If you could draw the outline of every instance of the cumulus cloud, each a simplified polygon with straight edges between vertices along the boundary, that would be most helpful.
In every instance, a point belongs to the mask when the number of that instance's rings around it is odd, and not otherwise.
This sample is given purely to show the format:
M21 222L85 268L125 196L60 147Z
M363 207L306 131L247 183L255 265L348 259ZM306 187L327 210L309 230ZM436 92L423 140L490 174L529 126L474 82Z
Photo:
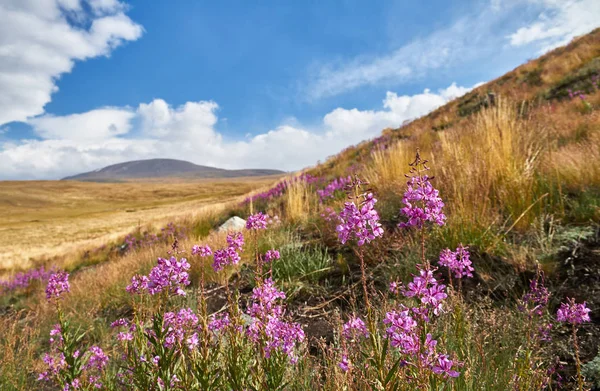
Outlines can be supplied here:
M83 7L83 0L6 0L0 3L0 92L0 125L13 121L25 121L28 117L44 114L44 107L51 99L51 95L57 91L56 81L63 74L71 71L75 62L99 56L105 56L125 41L134 41L142 35L143 29L124 14L125 6L117 0L86 0L88 7ZM68 20L79 21L76 26Z
M512 46L521 46L535 43L539 45L541 54L554 48L567 44L572 38L589 32L600 25L600 3L596 0L530 0L531 4L544 7L537 19L532 23L519 29L508 36Z
M378 110L366 110L337 108L324 116L320 124L313 128L304 127L297 121L291 121L266 132L241 140L226 140L215 128L218 123L218 104L211 101L188 102L175 108L160 98L141 104L136 108L106 108L65 116L44 115L29 121L35 132L45 140L23 140L0 145L0 159L3 163L0 173L0 179L22 179L57 178L129 160L161 157L182 159L201 164L227 168L272 168L295 170L314 164L348 146L379 135L383 128L400 126L404 122L423 115L470 90L453 84L434 93L429 90L411 96L388 92Z
M117 108L105 108L93 110L82 114L75 114L64 116L45 115L29 120L29 124L33 126L34 131L41 137L45 139L57 139L82 141L91 140L103 140L108 138L125 134L129 132L131 128L131 119L135 116L130 110Z

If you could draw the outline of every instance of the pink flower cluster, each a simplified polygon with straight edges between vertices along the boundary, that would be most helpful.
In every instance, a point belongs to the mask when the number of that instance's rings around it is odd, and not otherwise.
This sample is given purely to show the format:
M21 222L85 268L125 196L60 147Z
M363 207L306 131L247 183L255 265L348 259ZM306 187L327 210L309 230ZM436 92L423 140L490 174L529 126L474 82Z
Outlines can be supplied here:
M430 322L429 313L437 315L442 311L442 301L448 296L445 292L445 285L439 284L433 275L433 270L419 268L419 275L414 276L412 282L408 283L406 288L400 288L398 284L393 285L394 290L401 290L406 297L414 297L419 299L421 306L409 308L402 305L396 310L387 313L383 323L388 326L386 332L392 346L398 349L400 353L408 356L406 360L412 360L414 364L430 370L434 373L445 377L456 377L460 374L452 368L457 364L445 354L440 354L436 352L437 341L429 334L424 335L426 340L422 341L421 332L424 328L419 324Z
M446 286L444 284L440 284L433 275L434 269L425 269L418 267L419 275L413 276L413 281L408 283L403 292L404 296L409 297L414 297L420 299L421 303L425 305L421 310L420 315L428 321L428 314L431 309L435 315L439 315L443 310L442 301L448 297L445 291Z
M522 300L523 304L522 309L525 310L526 308L530 315L535 314L539 316L543 315L543 310L547 305L551 294L544 284L544 277L543 273L539 272L534 279L530 280L530 290L523 296Z
M60 271L50 276L45 292L47 300L58 299L64 292L70 292L69 274L63 271Z
M589 313L592 311L587 307L586 302L580 303L576 303L574 299L569 298L566 303L561 303L561 305L557 312L557 321L562 322L569 323L575 325L590 321Z
M117 335L117 340L121 341L121 342L133 340L133 333L136 329L136 325L132 323L130 324L127 319L121 318L111 323L111 328L124 327L128 327L128 331L120 331Z
M170 259L158 258L157 265L150 272L147 276L136 275L131 279L131 284L125 288L130 294L146 292L153 295L166 291L173 295L185 296L186 294L183 288L190 284L188 272L190 265L185 258L177 259L174 255Z
M319 197L321 202L325 201L326 199L334 197L336 191L344 190L347 185L352 182L352 176L346 177L340 177L335 179L328 184L327 184L325 188L317 190L317 193Z
M347 321L343 326L343 334L345 338L350 339L354 339L362 337L368 337L369 333L365 324L363 320L358 317L353 317Z
M241 257L237 251L242 251L242 247L244 244L244 239L242 233L238 232L239 233L234 233L228 234L227 239L228 246L222 249L214 251L213 258L213 268L215 272L219 272L229 265L234 265L238 264L241 259Z
M195 331L199 320L195 313L190 308L183 308L176 313L174 312L168 312L164 314L163 321L163 330L166 334L163 344L166 348L170 349L174 348L179 349L185 344L191 350L195 348L199 343L197 331Z
M224 314L220 314L220 315L213 314L210 319L208 323L208 329L211 331L216 332L220 332L231 324L231 323L228 312Z
M109 358L99 346L91 346L86 353L82 356L79 350L75 350L69 360L65 357L63 344L64 340L60 325L55 325L50 332L50 345L51 349L50 353L45 353L43 361L46 365L46 370L38 375L37 381L51 381L59 379L62 373L71 368L67 361L72 362L71 359L77 359L82 358L83 362L76 372L78 377L74 379L69 383L64 386L63 390L78 389L82 388L85 382L98 389L103 387L102 383L99 381L102 373L109 362Z
M296 363L298 358L295 352L296 345L304 341L305 335L300 325L296 323L292 323L288 322L283 319L284 311L283 306L277 303L278 300L286 298L285 294L277 289L271 279L267 279L258 287L254 288L252 298L253 302L248 311L251 319L247 332L251 340L257 342L263 339L265 357L269 358L274 351L280 351L288 356L291 363Z
M439 191L433 187L428 176L414 176L407 182L408 188L404 194L402 202L406 205L400 211L408 218L407 222L398 223L399 228L407 228L411 227L422 228L427 221L442 226L445 224L446 217L442 211L444 204L439 195Z
M55 272L54 268L47 271L43 265L41 267L23 272L16 273L10 280L6 281L0 281L0 292L4 291L9 291L21 288L26 288L32 283L36 281L45 281L49 279Z
M247 218L246 225L246 229L251 230L259 230L266 229L268 224L268 215L261 213L263 212L258 212L257 214L251 215Z
M374 206L377 201L371 192L362 196L364 199L359 208L354 202L346 202L344 208L339 215L340 224L336 228L340 242L344 244L353 237L357 239L357 244L361 246L383 235L383 229L379 221L379 216Z
M192 255L198 255L201 257L205 257L213 255L213 253L211 249L208 245L194 245L192 248Z
M279 251L274 249L271 249L266 252L263 258L265 263L269 263L275 260L277 260L281 258Z
M464 247L461 243L454 252L449 249L444 249L440 254L439 265L447 267L454 274L455 278L472 277L474 269L470 260L470 254L467 247Z

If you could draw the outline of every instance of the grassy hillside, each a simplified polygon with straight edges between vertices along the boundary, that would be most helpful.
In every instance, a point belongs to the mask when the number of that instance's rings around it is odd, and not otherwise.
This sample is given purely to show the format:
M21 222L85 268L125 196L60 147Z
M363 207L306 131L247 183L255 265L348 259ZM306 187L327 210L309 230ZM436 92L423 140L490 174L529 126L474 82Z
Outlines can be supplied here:
M599 346L600 336L600 91L600 34L598 30L478 88L434 112L400 128L385 130L381 137L350 148L298 176L249 195L247 200L179 221L176 229L152 232L135 231L130 237L117 239L116 247L125 249L92 266L78 267L85 257L69 262L70 290L57 299L45 300L45 276L4 292L2 297L0 349L0 389L57 389L55 381L76 378L87 384L98 368L90 366L76 375L63 367L51 382L35 381L39 373L48 370L43 353L59 354L47 335L59 320L63 338L87 331L78 343L58 345L67 358L75 360L74 350L99 346L111 359L103 371L102 383L107 389L410 390L498 390L583 389L600 386ZM426 172L444 204L445 222L435 210L440 223L408 228L401 224L409 221L403 198L408 198L406 173L423 182L424 166L415 160L416 151L430 169ZM156 285L139 285L140 294L129 294L136 290L133 275L166 270L156 262L157 257L187 258L190 267L181 288L155 293ZM259 210L271 216L267 229L243 230L246 244L213 230L231 215L247 218ZM573 326L556 312L568 297L591 308L590 318ZM461 245L467 246L474 270L451 273L443 258L456 249L453 260L465 261ZM370 221L366 243L359 245L349 221ZM213 250L224 249L214 257L203 257L192 246L209 245ZM365 212L350 219L349 195ZM263 265L268 249L279 249L280 258ZM427 291L419 290L419 269L426 277ZM231 326L212 322L228 313ZM340 240L339 230L353 233L348 241ZM213 263L234 263L215 272ZM376 226L372 208L377 211L382 232ZM180 311L188 307L199 319ZM109 327L119 318L124 326ZM374 193L376 203L365 193Z

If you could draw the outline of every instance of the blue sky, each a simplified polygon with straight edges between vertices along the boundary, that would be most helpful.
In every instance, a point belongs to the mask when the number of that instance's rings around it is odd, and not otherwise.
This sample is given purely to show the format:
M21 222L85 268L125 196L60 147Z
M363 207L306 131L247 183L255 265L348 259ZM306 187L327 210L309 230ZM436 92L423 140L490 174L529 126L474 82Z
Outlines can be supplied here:
M378 135L384 127L397 125L426 113L465 92L478 83L488 81L600 24L600 5L594 0L562 1L551 0L495 1L304 1L163 1L71 0L0 0L0 103L0 179L51 179L127 160L168 156L226 168L259 167L295 170L317 162L347 146Z

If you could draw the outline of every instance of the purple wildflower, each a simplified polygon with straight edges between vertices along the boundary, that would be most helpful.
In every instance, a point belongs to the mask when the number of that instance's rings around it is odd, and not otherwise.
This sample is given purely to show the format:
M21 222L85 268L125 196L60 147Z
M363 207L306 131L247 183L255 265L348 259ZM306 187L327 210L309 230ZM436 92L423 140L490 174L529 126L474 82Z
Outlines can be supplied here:
M247 331L248 336L255 342L262 340L264 349L265 357L270 357L271 353L276 350L281 351L289 357L291 363L296 363L298 359L294 352L295 345L304 341L305 337L304 333L300 325L296 323L290 323L281 319L284 313L283 306L278 304L276 300L285 299L285 294L277 289L271 279L267 279L259 286L254 288L252 297L253 303L249 308L248 313L252 319Z
M444 206L443 200L439 197L439 191L433 187L428 176L413 176L407 183L408 187L405 193L402 202L406 206L400 210L408 219L407 222L398 223L399 228L409 228L411 227L422 228L427 221L434 223L440 226L444 225L446 218L442 210Z
M347 355L343 354L342 359L338 365L343 372L347 372L350 368L351 365Z
M225 266L238 264L241 259L240 255L239 255L234 247L228 247L223 249L215 251L213 255L214 260L213 263L213 268L216 273L224 269Z
M266 229L267 227L267 221L268 215L261 213L263 212L259 212L257 213L249 216L246 222L246 229L251 230L259 230Z
M206 257L212 255L212 251L210 247L207 245L201 245L203 246L198 245L194 245L192 248L192 255L198 255L202 257Z
M448 268L450 271L454 273L455 278L472 277L474 269L470 260L470 254L467 247L464 247L461 243L454 253L450 249L445 249L440 253L439 264Z
M343 326L343 334L345 338L349 339L353 339L356 337L368 337L369 333L363 320L358 317L353 317L347 322Z
M240 232L236 232L238 233L234 233L228 234L226 239L228 244L228 247L233 249L237 251L238 250L242 250L242 248L244 244L244 238L242 233Z
M190 265L185 258L178 259L173 256L170 259L158 258L157 265L152 269L147 277L137 275L132 278L131 284L125 288L130 293L141 293L146 290L150 295L154 295L164 291L168 291L172 294L182 296L186 295L183 287L190 284L188 272Z
M272 249L266 252L264 256L264 262L269 263L275 260L276 260L280 259L280 255L279 251Z
M214 332L218 332L229 326L230 324L229 313L224 313L226 314L218 315L212 315L208 324L208 328L209 330Z
M386 332L390 341L391 346L396 347L406 354L413 354L418 352L418 337L416 334L417 321L410 315L409 309L402 307L400 311L392 311L385 314L384 324L388 325Z
M108 363L109 358L103 351L100 347L96 346L92 346L88 350L90 354L87 363L84 368L87 369L94 368L98 370L98 371L102 371Z
M70 292L70 285L68 280L69 274L65 272L61 271L52 275L49 279L46 289L46 297L48 300L61 298L59 297L66 292Z
M539 316L543 315L543 310L547 305L549 301L550 293L544 284L544 272L538 271L535 278L530 281L530 290L523 296L522 300L523 304L520 308L524 312L526 308L530 315L535 314Z
M360 204L360 210L354 202L346 202L344 208L339 214L340 223L336 228L340 242L344 244L353 237L357 239L357 244L361 246L383 235L383 230L379 221L379 216L374 206L377 201L371 192L364 196L364 201Z
M446 354L440 354L437 359L437 363L432 367L432 371L437 374L441 375L445 378L452 377L457 377L461 374L451 368L456 364L451 360L450 360Z
M434 270L428 269L423 269L419 267L419 275L413 277L413 281L408 283L403 293L407 297L414 297L419 298L422 303L427 305L432 309L434 314L437 315L443 311L442 302L447 296L445 290L446 286L443 284L439 284L435 277L432 275Z
M590 321L589 313L592 311L586 306L586 302L580 303L576 303L574 299L569 298L566 303L561 303L561 305L557 312L557 320L560 322L564 322L569 323L575 325Z

